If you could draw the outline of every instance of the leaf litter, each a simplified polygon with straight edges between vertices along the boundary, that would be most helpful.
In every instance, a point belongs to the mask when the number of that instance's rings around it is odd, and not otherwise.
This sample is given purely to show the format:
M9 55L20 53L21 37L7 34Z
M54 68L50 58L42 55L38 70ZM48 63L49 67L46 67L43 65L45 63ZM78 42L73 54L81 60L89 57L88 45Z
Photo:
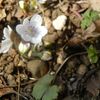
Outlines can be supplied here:
M100 45L100 16L99 12L100 12L99 0L28 0L22 0L18 1L14 0L1 0L0 3L0 45L0 51L1 49L0 58L0 98L3 100L51 100L99 100L100 96L100 64L99 60L100 48L99 43ZM13 30L8 40L7 34L10 32L2 32L8 25ZM11 45L7 41L9 40L13 41ZM34 17L37 13L38 18ZM21 27L16 29L19 25ZM6 42L3 44L4 40Z

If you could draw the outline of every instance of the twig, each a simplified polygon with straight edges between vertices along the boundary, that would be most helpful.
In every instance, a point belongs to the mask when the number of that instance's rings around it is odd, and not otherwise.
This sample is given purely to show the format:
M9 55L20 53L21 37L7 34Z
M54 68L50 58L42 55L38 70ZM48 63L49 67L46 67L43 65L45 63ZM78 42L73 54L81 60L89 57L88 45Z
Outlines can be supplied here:
M18 100L20 100L19 96L20 88L20 78L19 69L18 72Z
M81 52L73 54L67 57L59 67L56 72L55 75L56 76L60 71L66 62L70 59L75 56L87 54L86 50L85 52ZM97 53L100 53L100 50L97 50Z
M35 80L31 80L31 81L21 84L19 85L21 86L23 86L34 83L38 80L33 81ZM19 86L17 85L11 85L13 86L8 86L0 87L0 89L7 88L14 88Z
M56 76L58 74L66 62L73 57L79 55L87 54L87 52L78 52L80 53L76 53L71 55L67 57L59 67L56 72Z
M6 93L0 97L0 98L6 95L11 94L15 94L20 96L24 98L25 100L29 100L27 98L20 93L18 94L18 91L17 93L14 89L13 91L11 91L8 93Z

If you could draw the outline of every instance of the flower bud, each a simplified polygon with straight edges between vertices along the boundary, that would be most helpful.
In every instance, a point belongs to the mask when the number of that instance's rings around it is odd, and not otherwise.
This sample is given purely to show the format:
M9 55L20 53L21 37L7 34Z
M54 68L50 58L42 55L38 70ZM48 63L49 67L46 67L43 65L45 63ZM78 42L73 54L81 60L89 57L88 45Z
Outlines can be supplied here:
M20 42L19 47L18 46L19 51L21 54L25 54L29 49L30 47L30 43L24 43Z
M20 8L23 9L24 9L24 2L25 4L24 0L20 0L19 3Z

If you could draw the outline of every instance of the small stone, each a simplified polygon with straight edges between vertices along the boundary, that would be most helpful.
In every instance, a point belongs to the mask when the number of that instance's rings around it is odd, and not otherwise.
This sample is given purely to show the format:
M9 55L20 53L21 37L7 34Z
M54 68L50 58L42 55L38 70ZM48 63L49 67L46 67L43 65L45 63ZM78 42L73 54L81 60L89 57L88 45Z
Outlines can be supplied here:
M45 16L49 17L51 14L51 10L46 10L44 14L45 14Z
M18 66L25 67L26 67L26 63L25 65L24 61L20 60L18 64Z
M80 57L81 61L83 61L83 62L87 67L90 63L90 62L87 56L85 55L84 55Z
M44 51L42 56L41 59L45 61L48 61L52 59L52 55L50 51Z
M4 68L3 66L0 66L0 72L2 72Z
M13 61L13 58L9 56L7 59L8 63L9 62Z
M11 56L13 59L17 54L17 52L15 51L16 50L11 48L8 52L9 56Z
M70 82L74 82L76 80L73 76L71 79L70 77Z
M52 14L52 20L56 19L56 18L62 14L64 14L59 10L61 9L54 9L51 14Z
M86 73L87 69L87 67L83 64L81 64L78 69L77 72L79 75L84 75Z
M48 35L44 36L43 41L45 46L50 45L54 43L56 43L54 42L58 39L58 35L55 31L53 34L46 34Z
M57 63L58 64L62 64L66 56L66 54L64 52L60 51L59 53L58 51Z
M21 81L26 80L28 80L28 76L25 74L20 74Z
M8 63L10 64L5 67L5 72L9 74L13 72L14 68L14 64L11 62L12 63Z
M67 17L65 15L62 15L58 16L55 20L54 19L52 23L54 28L57 30L62 30L62 29L66 23Z
M7 81L10 86L16 85L16 83L15 78L11 75L9 74L7 77Z
M61 7L60 8L62 11L67 13L68 8L69 4L67 3Z
M17 66L18 66L20 59L18 54L17 54L14 59L14 65Z
M28 71L30 71L31 72L33 77L35 78L39 78L46 74L48 71L48 67L46 63L44 61L40 60L36 59L38 60L32 60L27 63L27 67Z

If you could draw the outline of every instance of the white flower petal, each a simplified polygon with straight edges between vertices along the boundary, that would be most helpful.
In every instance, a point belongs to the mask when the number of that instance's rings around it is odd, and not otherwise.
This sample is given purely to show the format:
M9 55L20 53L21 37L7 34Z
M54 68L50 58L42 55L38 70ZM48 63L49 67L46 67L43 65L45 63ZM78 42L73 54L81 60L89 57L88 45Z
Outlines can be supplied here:
M36 25L41 25L42 23L42 17L40 15L36 14L35 15L34 14L30 20L30 24L34 26L34 25L38 26Z
M20 8L23 9L24 9L25 0L24 2L24 0L20 0L19 3Z
M16 28L17 33L20 35L23 40L29 42L27 41L31 41L32 36L31 38L29 31L28 33L28 26L27 26L20 24L21 25L17 25Z
M46 27L44 26L39 26L37 30L38 35L40 36L41 34L42 37L46 35L48 31Z
M4 36L4 38L8 38L8 40L10 36L8 28L5 27L3 30Z
M33 39L32 38L30 35L24 34L26 35L22 34L21 36L24 41L29 42Z
M20 35L24 34L25 30L24 31L24 26L21 24L20 24L16 26L16 30L19 35Z
M10 26L8 24L7 28L8 26L9 34L11 34L12 30Z
M13 43L12 42L10 38L10 37L12 30L9 25L7 27L9 28L4 28L3 30L4 38L3 36L4 40L1 41L0 53L5 53L9 50Z
M33 44L37 44L41 43L42 39L41 41L41 37L34 38L34 36L31 41Z
M46 2L48 0L37 0L38 2L42 4Z
M7 51L11 48L12 44L11 40L3 40L1 44L0 53L4 53L9 52Z
M4 37L7 39L9 39L11 34L12 30L9 25L3 29ZM8 27L8 28L7 29L7 27Z
M23 21L23 25L29 25L30 24L29 17L25 18Z
M31 42L35 44L38 44L42 42L43 35L44 37L47 33L47 30L45 26L41 26L37 28L39 28L37 31L38 36L37 34L37 36L33 37Z
M16 30L19 35L29 35L31 33L30 28L31 28L30 24L28 25L26 25L20 24L16 26Z

